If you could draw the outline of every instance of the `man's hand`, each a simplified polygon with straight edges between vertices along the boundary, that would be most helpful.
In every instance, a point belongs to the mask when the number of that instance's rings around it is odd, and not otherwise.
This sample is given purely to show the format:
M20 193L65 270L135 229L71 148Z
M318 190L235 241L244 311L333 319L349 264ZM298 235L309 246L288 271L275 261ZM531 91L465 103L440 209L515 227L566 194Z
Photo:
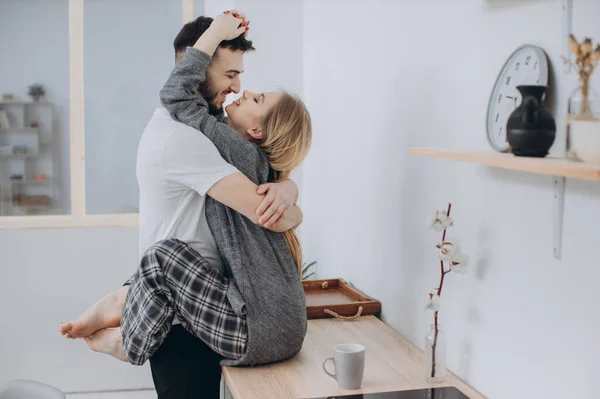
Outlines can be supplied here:
M277 222L287 209L296 204L299 194L297 185L291 180L286 180L279 183L269 183L259 186L257 190L257 195L265 195L264 199L257 209L256 213L259 218L258 221L259 225L269 228Z
M296 204L286 210L281 218L274 224L268 229L275 232L284 232L289 230L296 229L303 221L303 212Z

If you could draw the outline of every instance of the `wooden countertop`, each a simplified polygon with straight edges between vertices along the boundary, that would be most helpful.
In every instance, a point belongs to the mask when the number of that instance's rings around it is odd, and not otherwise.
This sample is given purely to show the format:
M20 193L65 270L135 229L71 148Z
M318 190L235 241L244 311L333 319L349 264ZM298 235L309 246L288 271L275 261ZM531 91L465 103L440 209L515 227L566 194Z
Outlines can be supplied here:
M455 386L472 399L480 399L485 397L449 372L445 382L438 385L425 382L423 367L423 353L416 347L374 316L364 316L355 321L347 322L330 319L309 320L307 335L301 352L295 357L286 361L270 365L254 367L223 367L222 372L226 383L234 399L294 399L315 398L345 394L371 393L381 391L407 390L439 386ZM361 389L349 391L338 389L335 380L325 374L322 369L323 360L333 355L333 346L342 343L359 343L366 347L365 370Z

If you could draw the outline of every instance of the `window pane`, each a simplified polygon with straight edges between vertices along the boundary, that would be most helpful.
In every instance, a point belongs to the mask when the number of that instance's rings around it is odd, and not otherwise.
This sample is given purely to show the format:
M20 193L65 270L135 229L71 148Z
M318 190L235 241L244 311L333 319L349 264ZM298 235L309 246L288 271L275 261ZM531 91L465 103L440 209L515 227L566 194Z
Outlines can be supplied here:
M69 161L69 49L68 26L68 0L2 0L0 4L0 45L2 60L0 64L0 216L38 215L70 213ZM29 86L40 83L44 93L38 97L29 94Z
M154 111L159 105L159 92L174 64L173 41L181 27L182 16L182 2L171 0L122 0L118 1L86 0L84 10L84 67L86 190L86 208L88 214L128 213L138 211L139 196L135 170L137 146L142 133Z

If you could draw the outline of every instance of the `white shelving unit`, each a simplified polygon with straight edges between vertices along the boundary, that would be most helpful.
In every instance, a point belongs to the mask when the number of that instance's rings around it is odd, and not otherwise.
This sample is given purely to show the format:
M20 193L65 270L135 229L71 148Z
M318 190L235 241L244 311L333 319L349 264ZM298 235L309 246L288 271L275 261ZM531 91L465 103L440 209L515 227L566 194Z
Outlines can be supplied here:
M6 116L0 119L0 181L0 216L8 216L50 214L55 213L57 194L54 176L54 154L52 147L54 136L54 108L52 103L47 101L30 102L16 101L0 102L0 111Z

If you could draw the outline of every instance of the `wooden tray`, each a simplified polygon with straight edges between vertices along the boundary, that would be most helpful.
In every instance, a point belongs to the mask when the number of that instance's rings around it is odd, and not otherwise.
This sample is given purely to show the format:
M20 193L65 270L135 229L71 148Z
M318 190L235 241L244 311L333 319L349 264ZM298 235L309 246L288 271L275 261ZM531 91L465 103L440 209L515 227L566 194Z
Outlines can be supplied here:
M306 280L302 281L305 293L308 319L328 318L333 316L325 312L326 309L333 311L339 315L348 317L355 316L358 312L361 306L363 307L361 315L378 315L381 310L381 303L350 286L342 279L328 279L326 280Z

